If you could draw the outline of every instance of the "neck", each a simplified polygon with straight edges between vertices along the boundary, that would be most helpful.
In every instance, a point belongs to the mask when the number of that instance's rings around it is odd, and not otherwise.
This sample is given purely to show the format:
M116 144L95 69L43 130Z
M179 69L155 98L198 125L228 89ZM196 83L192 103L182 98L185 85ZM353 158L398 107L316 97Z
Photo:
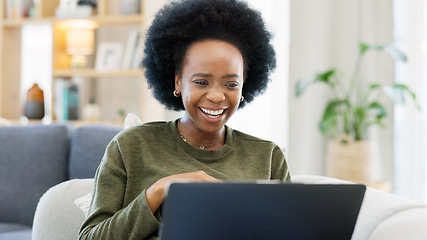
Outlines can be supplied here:
M222 127L222 129L216 132L211 133L207 133L196 127L192 121L187 121L182 119L177 122L177 129L183 141L195 147L202 149L218 149L224 144L225 140L225 127Z

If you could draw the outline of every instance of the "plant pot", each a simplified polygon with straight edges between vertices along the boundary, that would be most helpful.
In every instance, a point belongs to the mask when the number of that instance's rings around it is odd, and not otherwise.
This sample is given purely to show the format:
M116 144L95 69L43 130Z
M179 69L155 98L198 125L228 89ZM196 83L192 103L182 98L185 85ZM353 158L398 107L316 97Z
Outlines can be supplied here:
M376 165L378 161L378 148L375 142L366 140L360 141L355 141L346 137L341 137L341 138L327 142L327 159L326 171L328 176L334 177L340 179L364 184L368 184L374 182L376 173Z

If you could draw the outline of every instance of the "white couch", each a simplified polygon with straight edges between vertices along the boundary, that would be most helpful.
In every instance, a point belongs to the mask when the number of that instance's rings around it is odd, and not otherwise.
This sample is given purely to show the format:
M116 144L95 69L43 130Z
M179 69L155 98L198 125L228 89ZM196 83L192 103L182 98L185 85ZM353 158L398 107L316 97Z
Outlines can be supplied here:
M368 188L362 206L352 239L359 240L400 240L404 239L413 240L427 240L427 205L396 196L391 194ZM70 180L57 185L48 190L41 198L38 204L35 215L33 225L32 240L60 240L77 239L79 229L85 217L82 211L75 205L74 201L92 191L93 185L93 179L79 179L77 180ZM332 184L349 183L341 180L321 176L303 175L293 176L293 182L299 183L322 184Z

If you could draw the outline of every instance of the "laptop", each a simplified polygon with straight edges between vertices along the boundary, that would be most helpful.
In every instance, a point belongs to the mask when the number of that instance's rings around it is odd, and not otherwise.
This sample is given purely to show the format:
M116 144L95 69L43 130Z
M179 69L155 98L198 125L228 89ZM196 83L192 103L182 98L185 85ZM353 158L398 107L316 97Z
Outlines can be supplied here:
M299 240L337 239L342 240L351 239L363 199L366 187L359 184L324 185L314 184L225 182L221 183L174 183L170 185L165 201L162 207L162 222L159 229L159 239L164 240L264 240L284 239Z

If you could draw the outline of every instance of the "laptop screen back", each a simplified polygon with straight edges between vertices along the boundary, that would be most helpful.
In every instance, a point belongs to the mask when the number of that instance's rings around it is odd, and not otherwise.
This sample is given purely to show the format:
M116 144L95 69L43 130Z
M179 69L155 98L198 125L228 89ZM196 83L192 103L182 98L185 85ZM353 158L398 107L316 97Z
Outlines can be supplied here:
M170 187L162 209L162 222L159 230L160 240L191 240L266 239L338 239L342 240L351 238L363 198L366 187L362 185L352 184L344 185L278 184L238 183L174 183Z

